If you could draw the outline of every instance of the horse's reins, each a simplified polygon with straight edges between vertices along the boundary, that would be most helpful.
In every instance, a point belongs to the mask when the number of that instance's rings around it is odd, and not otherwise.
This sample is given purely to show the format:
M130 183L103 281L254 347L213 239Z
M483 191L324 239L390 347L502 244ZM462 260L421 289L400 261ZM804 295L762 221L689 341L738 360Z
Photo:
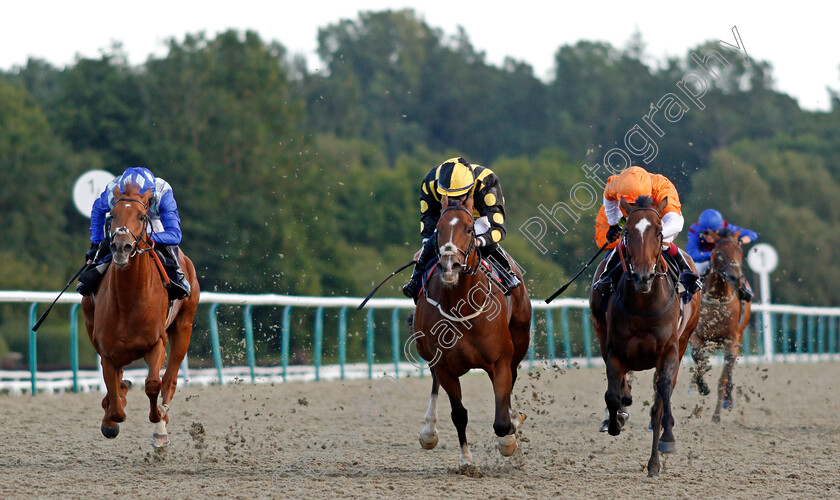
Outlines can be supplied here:
M130 234L134 241L129 258L133 258L136 254L142 254L154 249L154 242L148 234L154 234L154 227L148 214L149 205L139 199L127 198L120 198L114 201L115 205L120 202L132 202L140 204L144 209L145 212L142 217L144 223L142 233L145 239L137 236L128 227L124 226L118 227L110 236L112 242L113 237L122 234ZM156 252L151 252L151 255L161 276L164 283L167 288L170 284L170 280L159 257ZM147 240L150 246L145 248L139 248L140 245Z
M629 310L624 305L621 300L619 291L621 287L616 287L613 295L618 306L627 313L631 315L643 317L654 318L666 313L670 309L677 294L675 284L672 289L668 303L659 311L652 313L641 313ZM632 273L632 264L625 256L625 249L626 233L618 247L619 255L624 272L622 279L626 281L628 274ZM662 254L662 250L664 237L660 228L659 235L660 239L659 248L659 252L657 258L657 262L662 264L664 271L656 271L654 267L654 279L658 277L667 276L667 263ZM661 217L656 209L648 207L638 207L630 211L627 216L628 220L632 213L639 211L653 211L661 221Z

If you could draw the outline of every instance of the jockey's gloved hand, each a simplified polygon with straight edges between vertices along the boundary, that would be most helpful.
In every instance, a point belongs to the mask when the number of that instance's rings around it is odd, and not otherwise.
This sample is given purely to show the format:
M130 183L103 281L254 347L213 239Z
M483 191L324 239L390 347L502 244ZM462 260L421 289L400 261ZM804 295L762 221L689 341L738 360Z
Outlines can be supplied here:
M89 261L93 260L96 256L99 247L99 243L91 243L90 249L85 253L85 261Z
M480 236L476 238L476 248L481 248L479 247L485 246L486 243L483 236Z
M611 243L615 241L619 238L621 231L621 227L617 224L609 227L606 236L607 241Z

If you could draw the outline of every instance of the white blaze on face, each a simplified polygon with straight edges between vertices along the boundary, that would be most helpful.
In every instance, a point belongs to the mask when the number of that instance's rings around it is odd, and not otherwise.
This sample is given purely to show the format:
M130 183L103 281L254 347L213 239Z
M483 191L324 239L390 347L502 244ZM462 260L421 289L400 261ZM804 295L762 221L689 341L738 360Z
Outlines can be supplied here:
M649 220L643 218L639 221L635 227L635 228L639 233L642 238L644 238L644 233L647 228L652 224Z
M453 218L450 222L449 224L450 226L454 226L458 224L459 220L457 218Z

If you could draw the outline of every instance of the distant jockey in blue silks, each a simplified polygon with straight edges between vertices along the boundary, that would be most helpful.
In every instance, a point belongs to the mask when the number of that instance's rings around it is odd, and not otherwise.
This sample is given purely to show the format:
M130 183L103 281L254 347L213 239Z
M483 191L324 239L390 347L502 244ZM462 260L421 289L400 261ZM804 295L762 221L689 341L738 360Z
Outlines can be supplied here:
M106 232L106 216L114 206L114 190L119 185L121 193L125 184L137 184L140 188L140 195L151 189L152 196L149 202L148 213L151 220L151 239L161 255L165 270L171 281L169 292L170 299L175 300L188 296L190 292L190 285L181 269L178 254L182 235L178 210L171 186L165 180L156 177L148 169L140 167L131 167L109 183L102 194L93 204L91 215L90 235L91 245L85 256L87 264L98 264L80 276L77 291L84 296L95 293L111 259L109 241Z
M728 229L732 235L740 231L740 244L747 244L758 240L758 234L752 230L736 226L725 221L721 213L714 209L708 209L702 212L697 222L689 228L686 250L695 262L698 272L702 275L706 274L710 265L710 257L715 245L714 241L709 237L710 233ZM741 300L751 301L753 294L746 283L738 290Z

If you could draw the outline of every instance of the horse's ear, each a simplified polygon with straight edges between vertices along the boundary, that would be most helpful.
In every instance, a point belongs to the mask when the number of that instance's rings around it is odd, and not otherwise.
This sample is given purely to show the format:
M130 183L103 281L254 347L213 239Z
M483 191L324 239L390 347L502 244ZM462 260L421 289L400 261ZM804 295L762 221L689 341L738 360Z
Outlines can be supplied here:
M115 186L112 192L113 195L115 199L120 197L122 193L121 194L121 189L119 185Z
M625 198L621 197L620 200L620 206L625 215L628 215L632 210L635 205L634 204L630 204Z
M468 196L463 204L466 209L471 212L474 210L474 200L473 196Z
M668 198L667 196L664 198L655 206L656 211L661 215L667 207L668 203Z
M721 238L721 236L719 232L715 231L707 231L706 233L707 237L711 242L716 244Z
M740 243L740 237L741 231L740 229L733 234L733 238Z
M449 206L449 199L448 195L443 195L441 198L440 202L443 208L445 208Z

